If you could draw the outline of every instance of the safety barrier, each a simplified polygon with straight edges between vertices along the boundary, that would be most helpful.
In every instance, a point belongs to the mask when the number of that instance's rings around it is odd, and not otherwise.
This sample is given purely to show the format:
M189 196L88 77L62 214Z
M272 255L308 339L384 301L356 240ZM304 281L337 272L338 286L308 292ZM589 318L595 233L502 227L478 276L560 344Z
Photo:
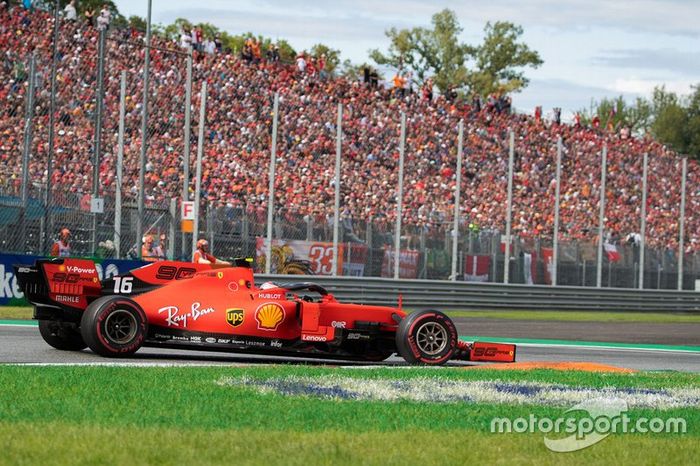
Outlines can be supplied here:
M466 310L470 309L499 310L514 309L537 310L586 311L596 310L656 312L700 312L700 293L692 291L641 290L614 288L566 287L557 286L525 285L424 280L399 280L376 278L359 278L318 276L262 275L258 277L258 282L271 281L278 283L287 283L303 281L311 281L324 287L339 300L359 303L396 306L400 295L407 309L424 308L437 308L445 310Z
M639 290L624 288L603 288L554 286L441 281L435 280L396 280L384 278L364 278L297 275L256 275L258 284L268 281L282 284L307 281L318 283L342 301L396 306L400 295L406 308L437 308L447 310L477 309L490 310L518 309L537 310L585 311L594 310L672 312L700 312L700 293L692 291L648 290ZM0 305L27 305L17 284L11 265L20 263L31 264L38 256L10 255L0 255ZM95 262L101 278L123 273L145 263L138 261L125 261L106 259Z

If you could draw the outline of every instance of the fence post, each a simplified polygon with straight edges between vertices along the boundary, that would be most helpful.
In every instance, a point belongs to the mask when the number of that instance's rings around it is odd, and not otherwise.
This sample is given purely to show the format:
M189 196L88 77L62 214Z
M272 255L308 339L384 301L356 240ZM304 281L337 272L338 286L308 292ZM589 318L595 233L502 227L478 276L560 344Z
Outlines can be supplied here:
M337 108L337 122L336 145L335 176L335 185L334 214L333 237L333 270L332 275L337 277L338 271L338 254L339 220L340 194L341 164L342 142L342 114L343 110L342 103L338 103Z
M514 150L514 133L512 129L509 132L509 150L508 173L507 201L506 224L506 238L504 264L504 283L509 284L511 246L512 240L511 236L512 222L512 202L513 180Z
M645 151L643 158L643 169L642 192L642 198L640 220L640 259L639 282L639 290L644 288L645 253L645 243L646 221L647 186L648 172L648 153Z
M201 190L202 162L204 139L205 116L207 95L207 83L205 79L202 83L200 98L200 109L198 135L197 156L195 195L194 214L194 225L192 239L192 251L196 251L196 245L198 238L199 230L200 204Z
M120 93L119 121L117 157L116 176L115 203L114 238L114 242L117 260L121 257L121 225L123 166L124 142L125 110L126 86L126 71L122 70L121 74Z
M274 94L273 113L273 122L271 146L271 155L269 171L268 205L267 222L267 239L266 252L265 273L270 275L271 271L272 252L273 230L274 197L275 195L274 188L276 164L276 152L278 125L279 101L279 91Z
M183 156L184 166L183 185L182 202L189 201L190 163L190 148L191 126L191 104L192 82L192 48L190 47L187 54L186 88L185 91L185 105L183 147ZM183 230L182 235L182 249L181 256L185 258L190 256L187 250L187 235Z
M687 166L687 157L683 157L682 162L681 197L679 227L679 250L677 278L677 290L683 290L683 278L684 256L684 232L685 214L686 192Z
M401 119L400 147L399 160L398 188L397 199L397 212L394 251L394 279L399 279L400 259L400 239L402 218L403 184L404 159L405 153L406 121L406 117L405 112L401 112Z
M552 264L552 269L550 273L551 277L552 286L556 286L558 278L558 268L559 240L560 204L561 172L562 153L563 149L562 138L560 135L557 142L556 178L555 199L555 207L554 228L553 239Z
M24 142L22 164L22 184L21 197L23 211L27 208L29 192L28 193L29 177L29 162L33 137L33 128L34 106L36 72L35 68L36 54L32 53L29 64L28 83L28 93L26 99L25 124L24 127ZM21 226L24 228L24 221ZM23 240L26 238L23 235Z
M93 176L92 199L99 197L99 190L100 182L99 178L100 168L102 125L102 115L104 88L104 72L106 28L100 28L99 34L98 49L97 81L95 117L94 149L93 160ZM95 255L97 243L97 213L91 211L92 226L91 255Z
M167 259L174 259L175 255L176 224L178 211L177 208L177 198L173 197L170 203L170 216L168 236L169 240L167 246L167 251L168 252L164 251ZM160 244L161 251L164 245Z
M601 181L599 201L599 227L598 238L597 259L596 282L596 287L601 288L602 286L602 257L603 253L604 231L605 201L606 203L606 186L607 144L603 146L602 153Z
M56 78L59 32L59 23L60 19L59 10L59 1L55 1L54 11L53 40L52 44L51 83L49 111L49 122L47 168L47 181L45 197L43 222L44 226L43 245L43 252L49 254L51 247L51 223L50 208L52 200L52 182L55 129Z
M451 281L457 281L457 260L459 233L459 222L460 212L461 190L462 167L463 145L463 130L464 124L463 120L460 120L458 128L458 145L457 158L456 181L456 188L454 202L454 218L452 236L452 258Z
M145 174L146 156L148 140L148 129L147 131L148 115L149 79L150 63L151 33L151 19L152 1L148 0L146 43L144 70L142 121L142 140L139 163L139 180L138 209L137 228L136 237L138 258L142 259L142 250L141 245L143 234L144 208L145 186Z
M35 66L36 58L36 54L32 53L29 64L28 83L28 94L26 98L26 105L24 131L24 143L22 161L22 177L21 200L21 208L19 220L20 224L20 242L16 249L22 253L26 253L26 240L27 236L26 231L26 211L28 206L29 190L29 162L33 137L34 100L36 75Z

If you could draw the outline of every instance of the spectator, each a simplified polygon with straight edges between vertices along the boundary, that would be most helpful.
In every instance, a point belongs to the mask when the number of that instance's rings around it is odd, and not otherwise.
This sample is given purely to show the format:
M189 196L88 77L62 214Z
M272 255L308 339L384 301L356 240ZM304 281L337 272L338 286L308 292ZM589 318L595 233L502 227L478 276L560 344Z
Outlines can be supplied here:
M165 233L161 233L158 244L153 249L153 255L160 260L166 259L166 247L167 237Z
M97 19L97 30L106 30L109 26L111 19L111 12L105 4L101 10L99 15Z
M302 53L298 55L296 59L296 63L297 69L300 74L305 74L307 66L307 62L305 56L305 52L302 52Z
M70 242L71 232L66 228L62 228L59 234L59 239L55 241L52 247L50 254L53 257L69 257L71 254L71 249Z
M209 253L209 245L208 241L204 239L200 239L197 243L197 248L193 254L192 262L199 264L209 264L226 265L230 265L230 262L218 259Z
M72 0L65 6L64 11L65 19L68 21L76 21L77 19L77 11L75 7L75 2L76 1Z
M154 246L154 240L153 236L149 234L144 237L142 246L141 251L141 256L142 260L149 262L154 262L160 259L157 255Z

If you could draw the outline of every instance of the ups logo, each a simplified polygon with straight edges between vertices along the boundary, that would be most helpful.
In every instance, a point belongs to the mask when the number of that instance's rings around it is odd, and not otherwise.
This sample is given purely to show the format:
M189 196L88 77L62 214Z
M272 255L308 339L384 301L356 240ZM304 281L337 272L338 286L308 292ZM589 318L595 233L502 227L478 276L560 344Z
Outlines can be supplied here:
M240 326L244 321L244 309L234 308L236 309L226 309L226 319L227 323L234 327Z

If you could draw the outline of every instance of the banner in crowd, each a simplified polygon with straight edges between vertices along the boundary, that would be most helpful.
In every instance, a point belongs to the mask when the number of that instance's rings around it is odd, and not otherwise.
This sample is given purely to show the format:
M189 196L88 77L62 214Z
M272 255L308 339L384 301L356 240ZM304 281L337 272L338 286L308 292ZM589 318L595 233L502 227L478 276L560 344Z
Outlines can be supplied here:
M465 258L464 269L465 281L486 282L489 280L489 272L491 261L491 257L487 255L466 255Z
M401 249L399 255L399 278L418 278L418 268L420 252L416 250ZM382 264L381 275L382 277L391 278L394 276L394 260L395 256L393 248L385 247Z
M14 272L13 265L33 265L36 260L42 258L41 256L4 254L0 254L0 305L28 305L23 293L20 289ZM146 264L146 262L130 260L102 259L96 259L95 264L100 280L107 279L119 274L122 274Z
M552 285L552 278L554 274L553 252L553 248L545 248L541 248L542 257L544 264L544 283L548 285Z
M332 275L333 269L333 243L327 242L317 242L298 240L273 240L271 272L281 274L297 274ZM367 245L355 243L338 243L338 273L347 276L363 276L368 250ZM256 237L256 263L259 270L265 270L266 250L266 238Z

